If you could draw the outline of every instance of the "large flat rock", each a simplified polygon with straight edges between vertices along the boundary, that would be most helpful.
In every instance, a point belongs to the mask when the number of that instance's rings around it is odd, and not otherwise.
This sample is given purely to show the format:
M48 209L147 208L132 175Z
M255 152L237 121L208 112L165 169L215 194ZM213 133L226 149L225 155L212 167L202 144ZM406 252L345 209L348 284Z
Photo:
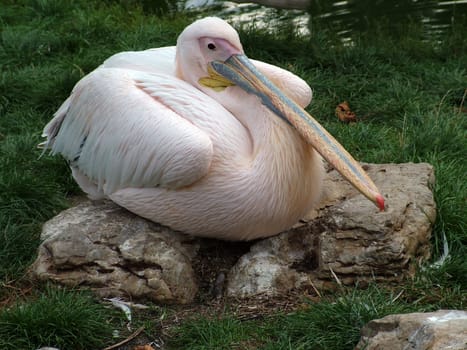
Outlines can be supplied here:
M396 349L411 350L467 350L467 312L459 310L440 310L435 312L402 314L389 315L383 318L371 321L363 327L361 334L361 338L355 350L392 350Z
M320 206L291 229L274 237L247 243L226 242L191 237L138 217L108 201L98 202L85 201L61 213L44 224L38 256L31 268L32 275L41 280L49 280L68 285L82 285L90 287L101 295L145 298L164 303L189 303L203 295L212 293L236 298L253 297L258 294L281 295L293 289L333 288L337 279L344 284L364 283L370 280L397 281L413 273L418 264L429 257L431 229L435 219L436 210L431 188L434 181L433 168L428 164L369 164L364 167L386 197L387 207L385 212L379 212L374 205L357 192L333 170L329 171L325 184L326 189Z

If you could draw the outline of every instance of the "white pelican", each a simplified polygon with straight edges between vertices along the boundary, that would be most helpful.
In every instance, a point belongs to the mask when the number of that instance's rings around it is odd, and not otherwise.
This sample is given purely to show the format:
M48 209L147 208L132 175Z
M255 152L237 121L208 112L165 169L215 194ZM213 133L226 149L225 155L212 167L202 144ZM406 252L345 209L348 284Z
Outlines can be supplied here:
M108 198L140 216L190 234L228 240L249 240L273 235L289 228L308 212L319 198L324 174L322 159L316 150L347 178L357 189L383 209L385 200L358 164L317 122L302 109L311 101L311 89L302 79L287 71L266 63L247 59L236 31L220 18L209 17L197 21L187 27L178 38L176 47L167 47L137 52L125 52L114 55L77 83L71 94L44 129L45 145L54 154L59 153L68 160L75 180L91 198Z

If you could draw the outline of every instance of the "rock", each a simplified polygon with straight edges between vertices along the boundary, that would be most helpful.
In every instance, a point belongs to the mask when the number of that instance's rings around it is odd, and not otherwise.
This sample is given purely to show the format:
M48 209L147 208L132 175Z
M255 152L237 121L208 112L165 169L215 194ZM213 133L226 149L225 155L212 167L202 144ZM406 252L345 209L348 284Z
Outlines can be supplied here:
M137 298L146 298L161 302L187 303L193 301L198 289L195 274L191 265L191 260L196 254L198 248L192 237L174 231L136 216L108 201L97 203L87 201L64 211L44 224L42 235L43 242L40 247L38 257L32 266L33 274L41 280L50 280L72 286L87 285L102 296L129 296Z
M51 280L68 285L87 285L102 296L130 296L134 298L147 298L158 302L190 303L201 293L219 296L222 290L229 297L243 298L260 294L281 295L295 289L334 288L336 279L342 284L364 283L371 280L397 281L412 273L419 262L429 257L431 228L436 212L431 188L434 180L433 169L429 164L401 164L364 165L386 198L387 206L386 212L378 212L377 208L355 190L333 170L329 171L325 186L326 190L321 205L291 229L274 237L254 242L227 242L191 237L138 217L108 201L96 203L86 201L59 214L44 225L38 256L31 269L32 275L41 280Z
M351 284L377 280L390 281L399 281L405 276L413 273L418 263L428 258L430 254L431 225L435 222L436 208L430 188L434 183L433 168L427 164L393 164L389 165L366 165L366 170L387 199L386 212L379 212L372 203L359 194L338 174L334 171L329 172L325 186L326 190L320 207L292 229L280 235L260 241L252 246L249 253L242 256L230 272L228 278L227 292L228 296L247 297L262 293L273 295L279 295L295 288L329 288L337 277L342 284Z
M380 319L370 321L361 331L361 338L355 350L391 350L395 349L414 350L467 350L467 312L456 310L440 310L440 311L428 313L417 313L390 315Z

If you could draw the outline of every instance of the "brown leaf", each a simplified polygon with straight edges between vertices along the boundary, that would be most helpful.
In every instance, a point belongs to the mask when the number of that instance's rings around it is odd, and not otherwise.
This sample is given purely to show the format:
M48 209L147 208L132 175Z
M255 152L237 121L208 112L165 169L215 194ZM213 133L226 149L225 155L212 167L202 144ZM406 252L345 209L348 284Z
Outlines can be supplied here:
M337 105L337 106L335 110L336 115L339 119L340 121L345 122L357 122L355 113L351 111L347 101L345 101Z
M138 345L133 348L133 350L155 350L151 345L147 344L145 345Z

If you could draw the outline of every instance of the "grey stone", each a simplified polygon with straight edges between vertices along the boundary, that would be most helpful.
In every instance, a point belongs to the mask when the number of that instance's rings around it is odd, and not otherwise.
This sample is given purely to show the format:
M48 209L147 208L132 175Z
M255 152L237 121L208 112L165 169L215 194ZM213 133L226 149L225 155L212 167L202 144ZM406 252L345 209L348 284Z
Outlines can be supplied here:
M440 310L436 312L403 314L390 315L380 319L370 321L361 331L361 338L355 350L445 350L467 350L467 312L458 310Z
M365 165L367 172L379 187L386 199L386 211L380 212L366 199L355 190L334 171L330 171L325 181L325 192L321 205L307 217L290 230L279 235L259 242L252 246L249 253L243 255L231 270L228 277L227 295L237 297L247 297L259 294L279 295L296 288L332 288L336 279L343 284L363 283L374 280L397 281L414 272L417 264L430 256L430 244L431 228L436 216L436 209L431 188L434 182L433 168L428 164L383 164L381 165Z
M41 280L51 280L68 285L86 285L104 296L128 296L134 298L146 298L165 303L189 303L199 296L199 291L218 295L223 289L226 296L238 298L251 297L259 294L282 295L294 289L335 288L337 279L342 284L364 283L371 280L397 281L413 273L417 264L429 257L431 228L435 218L436 209L431 190L434 181L433 168L428 164L408 164L364 165L386 198L388 208L382 213L333 170L329 170L325 185L326 190L320 206L288 231L273 237L249 243L224 242L191 237L138 217L108 201L94 202L86 201L59 214L44 225L38 256L31 269L32 275ZM221 273L227 277L219 280Z
M72 286L81 285L89 286L102 296L127 296L151 299L160 302L188 303L193 300L197 292L198 288L191 261L196 254L198 247L193 238L136 216L108 201L97 203L86 201L59 214L44 225L41 238L44 240L39 249L38 257L32 267L33 275L42 280L50 280Z

